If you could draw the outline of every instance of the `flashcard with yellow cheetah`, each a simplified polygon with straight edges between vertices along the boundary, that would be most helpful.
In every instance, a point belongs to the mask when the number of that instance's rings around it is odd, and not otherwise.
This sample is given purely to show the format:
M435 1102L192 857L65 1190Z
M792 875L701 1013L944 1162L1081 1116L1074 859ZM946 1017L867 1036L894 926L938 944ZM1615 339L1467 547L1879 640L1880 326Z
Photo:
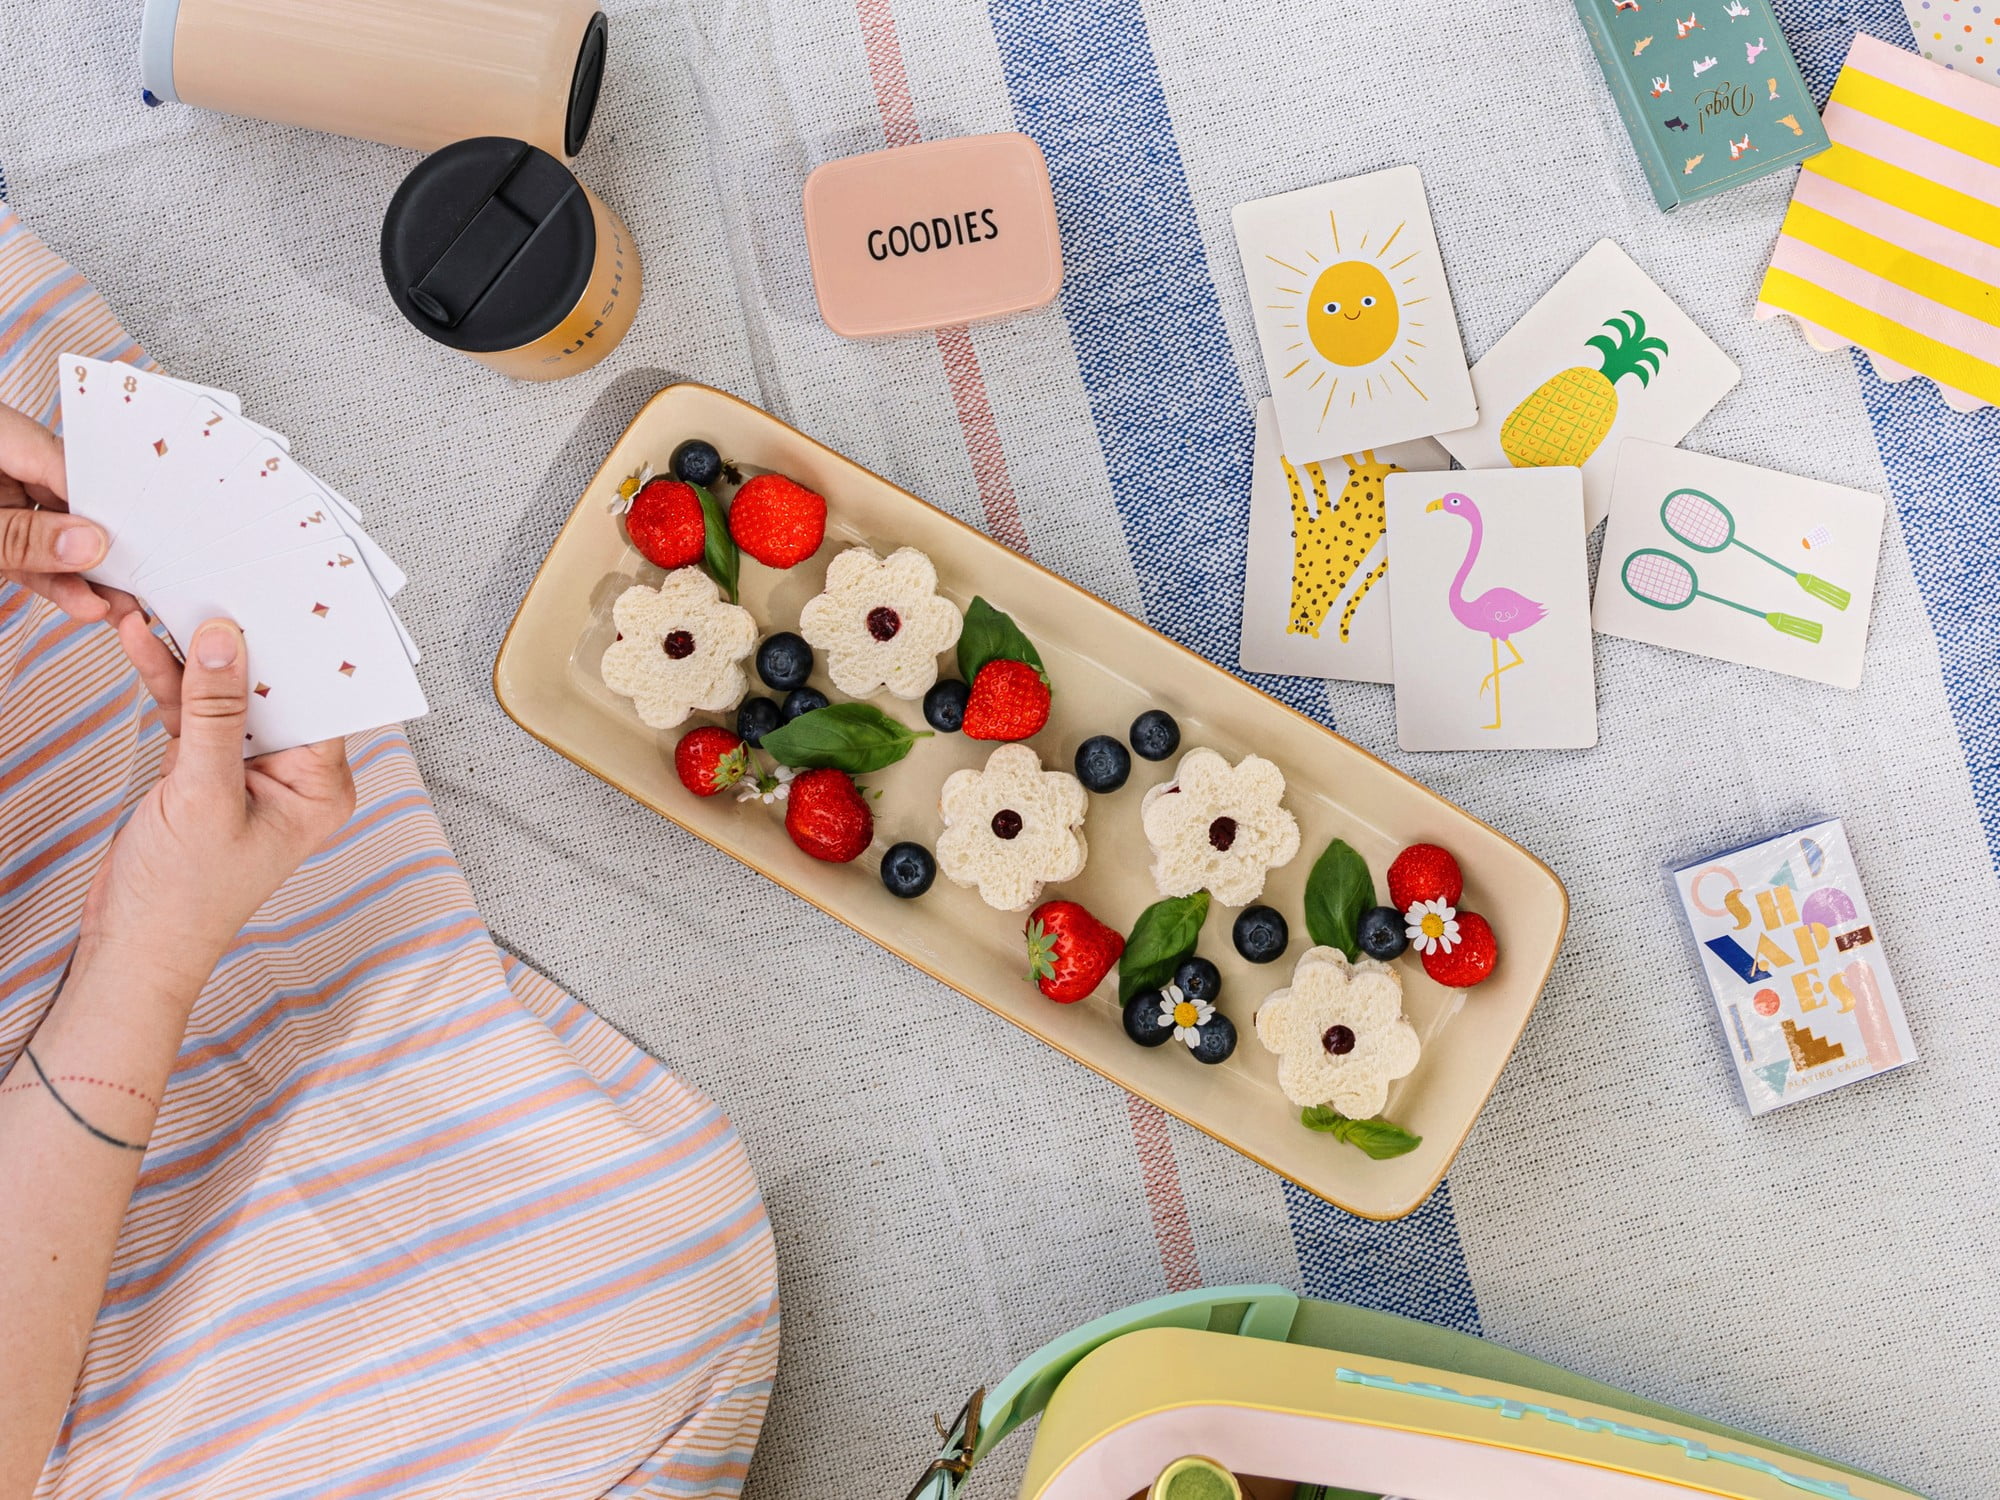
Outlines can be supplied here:
M1449 457L1439 444L1426 438L1317 462L1293 462L1283 450L1271 399L1258 403L1251 494L1248 552L1239 659L1243 671L1386 683L1392 680L1383 480L1392 472L1448 469Z
M1419 169L1405 166L1239 204L1232 216L1279 431L1292 461L1336 462L1346 455L1470 426L1479 416L1446 274Z

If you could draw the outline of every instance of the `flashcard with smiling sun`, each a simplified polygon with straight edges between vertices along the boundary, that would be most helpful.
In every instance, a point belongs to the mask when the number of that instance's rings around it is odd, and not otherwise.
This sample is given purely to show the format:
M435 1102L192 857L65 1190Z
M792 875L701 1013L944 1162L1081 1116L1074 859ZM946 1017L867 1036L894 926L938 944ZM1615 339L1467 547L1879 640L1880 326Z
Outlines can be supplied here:
M1237 205L1232 215L1284 451L1295 462L1316 462L1470 426L1478 414L1451 296L1419 169L1405 166Z

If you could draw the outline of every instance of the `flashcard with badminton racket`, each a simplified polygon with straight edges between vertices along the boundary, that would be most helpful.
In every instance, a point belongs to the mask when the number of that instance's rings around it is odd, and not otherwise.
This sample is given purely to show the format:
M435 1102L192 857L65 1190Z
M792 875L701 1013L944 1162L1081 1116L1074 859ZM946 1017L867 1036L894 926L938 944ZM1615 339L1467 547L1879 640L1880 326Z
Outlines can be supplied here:
M1426 437L1473 422L1478 415L1447 278L1418 168L1405 166L1240 204L1232 216L1284 451L1294 463L1337 461L1343 455Z
M1391 474L1386 481L1388 540L1394 570L1390 595L1398 737L1404 750L1583 748L1597 743L1594 667L1580 475L1572 468Z
M1476 426L1439 435L1439 441L1466 467L1577 465L1583 472L1587 530L1607 514L1619 441L1632 437L1677 444L1741 378L1738 367L1615 242L1606 239L1587 252L1471 370L1481 415Z
M1599 567L1593 622L1598 631L1852 689L1860 682L1886 503L1880 495L1792 476L1649 442L1628 439L1618 454L1610 520Z

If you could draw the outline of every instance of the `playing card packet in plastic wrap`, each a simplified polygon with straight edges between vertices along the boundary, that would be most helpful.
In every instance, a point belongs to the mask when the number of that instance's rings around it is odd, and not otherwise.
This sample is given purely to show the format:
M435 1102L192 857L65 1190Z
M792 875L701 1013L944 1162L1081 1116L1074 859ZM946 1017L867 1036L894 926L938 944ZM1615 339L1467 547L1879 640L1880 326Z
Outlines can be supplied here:
M1914 1062L1916 1052L1876 923L1863 891L1843 821L1833 819L1674 867L1668 873L1681 904L1749 1110L1754 1116Z

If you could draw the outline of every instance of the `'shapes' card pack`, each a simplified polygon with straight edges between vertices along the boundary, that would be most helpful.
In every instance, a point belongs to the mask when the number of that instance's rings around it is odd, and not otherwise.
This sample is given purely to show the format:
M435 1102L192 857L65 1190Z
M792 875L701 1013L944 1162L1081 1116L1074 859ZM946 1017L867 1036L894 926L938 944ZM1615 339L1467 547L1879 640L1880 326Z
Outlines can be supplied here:
M1755 1116L1915 1061L1916 1052L1874 917L1862 890L1844 824L1836 819L1682 866L1673 875L1750 1111Z

